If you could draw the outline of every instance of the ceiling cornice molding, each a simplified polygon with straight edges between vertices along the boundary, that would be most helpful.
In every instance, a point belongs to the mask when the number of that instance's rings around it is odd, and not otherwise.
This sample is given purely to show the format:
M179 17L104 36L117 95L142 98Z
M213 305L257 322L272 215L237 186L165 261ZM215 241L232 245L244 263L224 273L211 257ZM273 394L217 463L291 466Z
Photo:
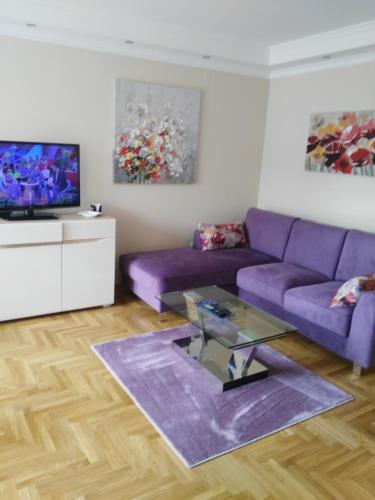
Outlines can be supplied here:
M33 33L27 28L9 25L5 26L0 24L0 36L8 37L36 42L70 47L135 58L139 58L147 60L198 68L201 69L231 73L265 79L269 79L270 71L266 65L254 64L247 62L238 61L214 57L207 59L202 58L201 54L190 53L177 50L163 48L139 43L130 45L108 38L66 33L59 31L39 30Z
M106 38L110 37L119 44L123 43L124 39L130 39L141 45L154 46L161 49L200 54L208 54L212 57L228 60L236 60L245 64L266 65L269 57L269 46L255 41L244 40L239 37L207 32L198 29L193 26L171 24L166 22L128 16L108 16L108 10L103 5L94 9L88 9L79 3L69 2L49 5L45 0L34 0L30 2L23 0L17 2L10 0L2 1L0 16L0 27L10 28L14 34L19 33L25 37L25 25L30 22L37 24L37 31L44 35L48 32L59 37L65 34L67 41L84 36L96 43ZM32 9L35 2L39 5L39 9ZM22 1L22 8L17 8L17 4Z
M330 31L311 36L298 39L288 42L277 44L270 47L269 60L269 64L271 67L275 65L290 63L300 60L322 56L328 54L333 54L350 50L364 48L375 44L375 20L366 22L335 30Z
M269 76L271 80L281 78L315 72L359 65L374 62L375 60L375 51L372 52L360 53L359 54L343 56L337 59L323 60L303 63L292 66L288 66L281 68L271 69Z

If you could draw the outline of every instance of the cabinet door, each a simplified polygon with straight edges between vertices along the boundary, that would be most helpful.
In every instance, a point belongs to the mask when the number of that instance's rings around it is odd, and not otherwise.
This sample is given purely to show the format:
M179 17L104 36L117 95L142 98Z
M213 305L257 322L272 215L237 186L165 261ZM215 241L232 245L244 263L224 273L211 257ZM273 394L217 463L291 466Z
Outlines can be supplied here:
M114 284L115 242L114 238L105 238L96 240L75 241L64 242L62 246L62 306L63 310L69 310L92 307L102 305L108 305L114 303Z
M0 278L1 282L0 295L0 321L57 312L61 310L61 244L44 245L0 247Z

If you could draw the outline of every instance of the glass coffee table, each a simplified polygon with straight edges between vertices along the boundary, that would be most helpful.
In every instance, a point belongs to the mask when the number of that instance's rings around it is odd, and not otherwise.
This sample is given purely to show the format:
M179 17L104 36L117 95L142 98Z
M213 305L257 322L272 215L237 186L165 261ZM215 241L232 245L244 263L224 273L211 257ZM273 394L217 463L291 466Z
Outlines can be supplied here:
M255 359L257 350L257 345L277 339L297 330L297 328L257 308L246 303L230 293L216 286L205 287L161 294L158 299L172 310L185 318L197 327L197 334L189 337L174 340L172 346L178 353L193 359L214 375L222 384L223 391L266 377L268 373L268 368Z

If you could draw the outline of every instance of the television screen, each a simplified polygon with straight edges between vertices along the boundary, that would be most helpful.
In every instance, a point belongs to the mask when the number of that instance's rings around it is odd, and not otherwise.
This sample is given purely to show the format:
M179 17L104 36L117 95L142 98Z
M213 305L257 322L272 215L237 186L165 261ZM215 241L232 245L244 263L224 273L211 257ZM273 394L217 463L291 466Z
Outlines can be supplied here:
M80 202L79 169L80 170L79 145L23 142L0 141L0 210L21 210L31 208L79 206Z

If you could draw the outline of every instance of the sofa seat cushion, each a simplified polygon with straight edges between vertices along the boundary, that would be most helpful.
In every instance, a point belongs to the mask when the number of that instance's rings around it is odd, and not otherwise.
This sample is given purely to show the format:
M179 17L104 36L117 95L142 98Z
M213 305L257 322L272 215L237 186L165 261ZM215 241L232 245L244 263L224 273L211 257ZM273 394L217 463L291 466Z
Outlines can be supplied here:
M241 289L245 291L261 297L280 306L283 306L285 293L288 289L300 286L325 282L328 279L322 274L312 271L291 263L273 263L269 264L241 269L238 273L237 278L237 286Z
M127 254L120 256L120 269L122 274L150 289L156 293L210 285L226 286L235 285L237 272L243 267L273 262L277 259L247 248L236 248L203 252L199 250L187 248Z
M325 283L299 287L288 290L285 295L284 302L284 306L285 310L335 333L344 336L348 336L354 307L330 308L332 298L343 283L342 281L330 281Z

